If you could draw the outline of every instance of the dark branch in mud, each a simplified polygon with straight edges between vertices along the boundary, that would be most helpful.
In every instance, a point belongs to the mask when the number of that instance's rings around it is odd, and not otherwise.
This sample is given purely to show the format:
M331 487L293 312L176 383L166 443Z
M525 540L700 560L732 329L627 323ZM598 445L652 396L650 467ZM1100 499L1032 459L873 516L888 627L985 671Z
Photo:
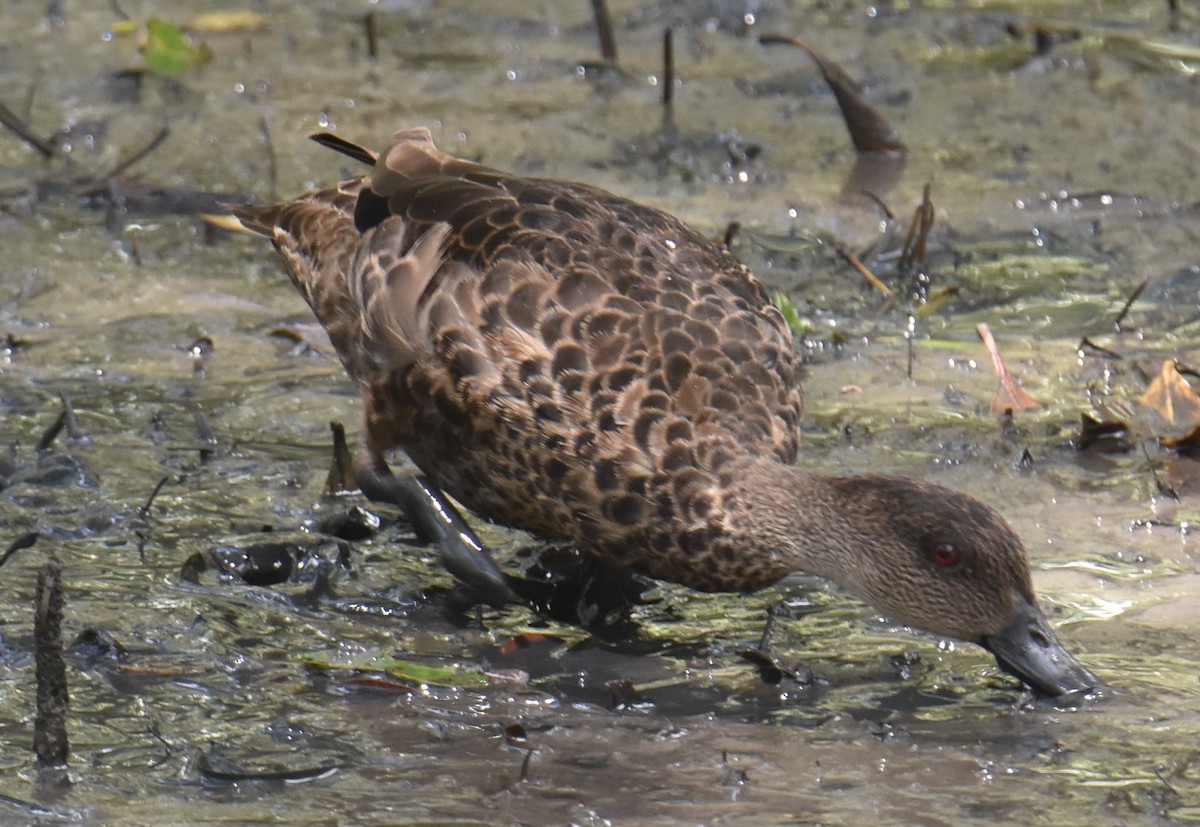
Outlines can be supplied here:
M599 41L602 60L606 63L615 66L618 60L616 41L611 18L605 0L592 0L593 8Z
M37 712L34 731L34 745L40 766L62 766L66 761L70 751L66 727L66 716L69 702L67 688L61 631L63 607L63 591L60 566L56 560L50 560L39 574L35 599L35 620L34 629L37 691L36 696Z

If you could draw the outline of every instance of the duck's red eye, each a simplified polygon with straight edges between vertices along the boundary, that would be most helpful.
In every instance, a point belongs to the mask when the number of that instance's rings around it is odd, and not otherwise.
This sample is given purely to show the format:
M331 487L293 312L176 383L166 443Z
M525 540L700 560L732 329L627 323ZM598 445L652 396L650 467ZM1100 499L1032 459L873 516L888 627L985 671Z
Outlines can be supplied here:
M941 566L953 566L960 562L962 556L960 550L955 545L948 543L941 543L933 547L931 556L934 562Z

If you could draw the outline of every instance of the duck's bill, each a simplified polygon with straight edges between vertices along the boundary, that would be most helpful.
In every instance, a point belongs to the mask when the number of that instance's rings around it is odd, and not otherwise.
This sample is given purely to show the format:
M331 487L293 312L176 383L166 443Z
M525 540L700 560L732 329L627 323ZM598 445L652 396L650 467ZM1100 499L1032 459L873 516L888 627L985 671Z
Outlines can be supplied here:
M1095 675L1081 664L1061 646L1040 609L1021 596L1007 626L1000 633L985 637L980 643L993 654L1002 669L1023 681L1036 691L1045 695L1056 697L1073 693L1082 693L1097 688L1101 682Z

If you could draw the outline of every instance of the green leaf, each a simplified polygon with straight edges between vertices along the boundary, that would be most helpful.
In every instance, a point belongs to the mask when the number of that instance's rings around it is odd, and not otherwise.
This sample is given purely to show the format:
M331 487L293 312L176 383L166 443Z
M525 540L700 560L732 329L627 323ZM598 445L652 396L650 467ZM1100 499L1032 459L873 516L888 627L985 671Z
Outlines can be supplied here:
M196 47L191 44L179 27L157 18L152 18L146 22L146 36L141 48L148 68L158 74L168 76L178 76L194 64L208 59L210 53L206 47Z
M421 664L378 653L365 653L350 655L339 655L319 652L305 655L302 660L306 666L322 669L339 669L386 674L396 679L412 683L461 688L481 688L488 685L488 681L482 670L472 667L451 666L447 667Z
M772 302L781 313L789 327L795 335L802 336L809 330L813 329L813 325L809 320L800 318L790 297L781 291L777 291L772 297Z

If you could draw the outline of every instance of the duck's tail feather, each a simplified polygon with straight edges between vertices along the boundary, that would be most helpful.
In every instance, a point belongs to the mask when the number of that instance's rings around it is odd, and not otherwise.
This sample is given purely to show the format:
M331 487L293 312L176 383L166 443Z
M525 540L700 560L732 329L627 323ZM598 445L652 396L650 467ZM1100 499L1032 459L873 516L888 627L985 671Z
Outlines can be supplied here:
M309 136L310 139L327 148L332 149L344 155L369 166L374 166L378 159L378 154L332 133L316 133Z

